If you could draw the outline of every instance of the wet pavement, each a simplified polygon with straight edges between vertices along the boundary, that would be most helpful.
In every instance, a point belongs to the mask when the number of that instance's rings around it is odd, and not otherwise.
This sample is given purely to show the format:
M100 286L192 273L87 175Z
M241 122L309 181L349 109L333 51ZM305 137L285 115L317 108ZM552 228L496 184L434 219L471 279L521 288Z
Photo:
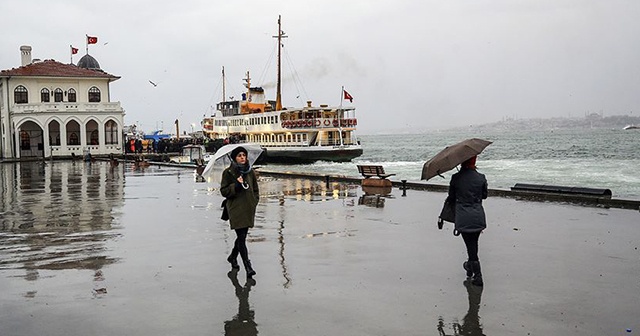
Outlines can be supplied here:
M214 183L197 183L191 170L153 166L140 169L127 164L112 169L106 162L0 164L0 335L268 335L640 335L640 215L638 211L522 201L494 196L485 202L489 228L480 237L480 254L485 281L484 289L466 285L462 263L466 256L461 237L453 237L451 224L438 231L436 221L445 193L408 190L405 198L396 187L387 195L366 194L359 185L308 180L262 177L256 227L249 232L249 252L258 276L248 282L243 271L233 273L225 259L233 244L234 234L220 218L221 198Z

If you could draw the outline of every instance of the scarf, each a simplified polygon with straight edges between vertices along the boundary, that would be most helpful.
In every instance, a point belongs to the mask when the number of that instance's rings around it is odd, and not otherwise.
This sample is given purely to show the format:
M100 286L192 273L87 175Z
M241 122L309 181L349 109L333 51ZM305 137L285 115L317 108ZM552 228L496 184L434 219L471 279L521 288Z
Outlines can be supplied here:
M231 164L232 167L237 170L240 174L245 175L249 173L252 169L251 165L250 165L247 160L247 163L243 165L238 164L234 160Z

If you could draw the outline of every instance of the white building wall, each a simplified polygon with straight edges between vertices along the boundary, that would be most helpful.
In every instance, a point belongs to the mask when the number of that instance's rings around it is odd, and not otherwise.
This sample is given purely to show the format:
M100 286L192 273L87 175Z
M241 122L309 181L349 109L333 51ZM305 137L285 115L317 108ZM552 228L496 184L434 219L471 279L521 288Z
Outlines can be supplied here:
M8 157L11 152L11 141L12 137L11 126L9 115L8 79L0 79L0 159Z
M72 78L14 77L5 81L5 92L0 100L4 99L6 104L0 110L2 117L2 122L8 132L2 132L2 158L20 158L20 135L21 127L30 121L38 125L41 129L43 136L43 157L59 156L82 155L84 150L89 150L93 155L122 154L122 132L124 125L124 111L118 102L109 102L109 79L97 78ZM75 119L80 125L79 135L80 145L67 145L66 123ZM105 124L112 119L118 126L117 144L106 144ZM90 145L86 132L86 123L93 119L98 125L99 145ZM41 91L44 87L50 90L50 94L57 88L63 89L63 102L54 102L54 96L50 95L50 103L41 103ZM49 124L53 119L60 123L60 146L54 146L49 141ZM14 104L14 90L20 84L28 89L28 104ZM88 103L88 91L93 86L97 87L101 94L101 101L97 103ZM68 102L68 91L71 87L76 90L76 102Z

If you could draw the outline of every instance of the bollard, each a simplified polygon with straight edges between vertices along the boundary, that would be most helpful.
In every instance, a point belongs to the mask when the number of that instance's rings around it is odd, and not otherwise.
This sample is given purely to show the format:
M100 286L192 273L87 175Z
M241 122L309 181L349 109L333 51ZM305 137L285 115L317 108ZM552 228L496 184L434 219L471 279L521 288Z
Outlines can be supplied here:
M329 181L330 177L328 176L329 175L325 176L325 183L327 190L330 186L330 185Z
M405 179L401 180L402 184L402 192L403 190L402 196L405 197L406 195L406 184L407 180L403 180Z

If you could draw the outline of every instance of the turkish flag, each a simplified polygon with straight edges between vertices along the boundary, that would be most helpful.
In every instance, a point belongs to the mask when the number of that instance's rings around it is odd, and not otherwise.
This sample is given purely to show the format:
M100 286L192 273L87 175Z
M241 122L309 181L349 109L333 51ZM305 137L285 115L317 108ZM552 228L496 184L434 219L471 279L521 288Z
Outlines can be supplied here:
M71 46L71 54L77 54L79 50L78 48L75 48Z
M344 94L344 99L346 100L350 100L348 101L353 102L353 97L345 90L343 90Z
M93 36L88 36L87 34L87 43L90 44L96 44L98 42L98 38Z

